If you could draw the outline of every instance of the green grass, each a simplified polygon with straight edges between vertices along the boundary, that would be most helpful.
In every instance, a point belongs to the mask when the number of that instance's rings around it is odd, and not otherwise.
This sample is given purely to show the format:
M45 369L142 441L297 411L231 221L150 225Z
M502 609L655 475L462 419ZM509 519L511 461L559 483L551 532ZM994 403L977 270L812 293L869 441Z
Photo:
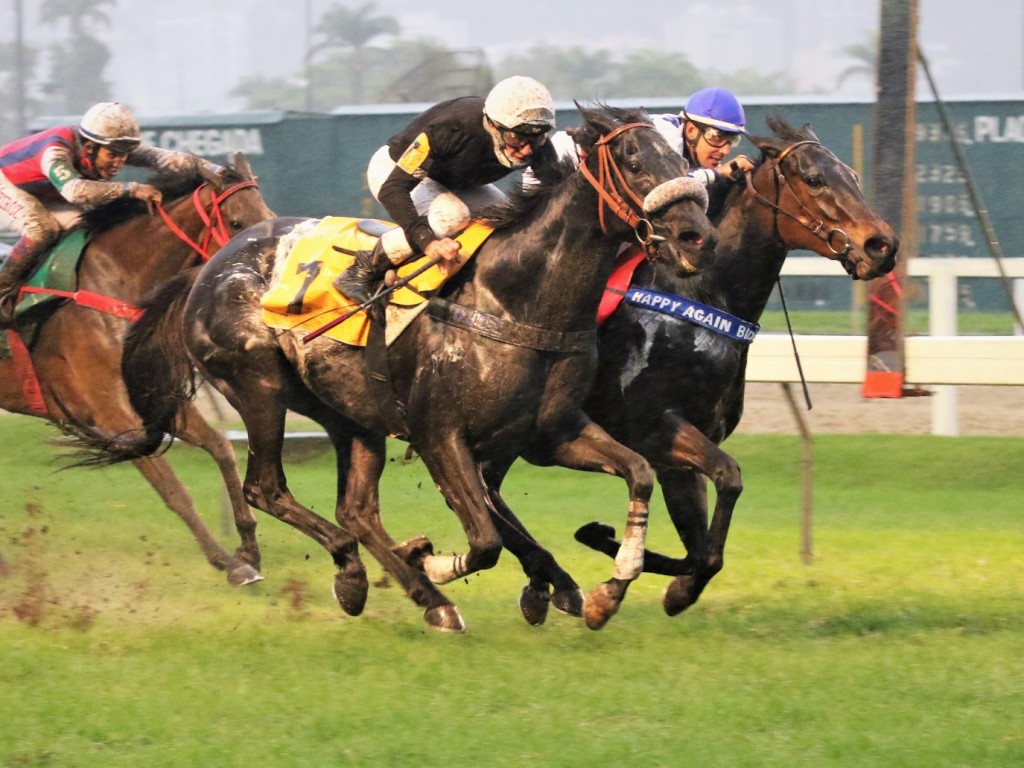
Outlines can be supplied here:
M867 316L865 310L845 311L811 310L790 311L790 318L795 334L865 335L867 327ZM1011 312L976 312L960 311L958 315L958 334L963 335L1013 335L1015 318ZM925 309L911 309L904 314L905 333L923 335L929 334L929 312ZM776 333L788 331L785 316L781 309L764 312L760 321L763 331Z
M815 439L814 561L800 563L800 442L790 436L735 436L726 446L742 463L745 487L734 521L724 570L693 609L670 620L659 607L664 578L644 576L633 585L620 613L599 633L561 614L534 629L520 619L515 601L524 582L519 565L507 554L493 570L444 587L470 624L464 637L426 631L418 610L368 561L373 588L363 617L344 617L329 594L334 570L324 552L287 526L258 512L266 581L236 590L205 563L186 532L130 467L54 473L53 450L42 441L51 432L39 421L5 416L0 489L0 713L0 766L270 766L650 766L1018 766L1024 763L1024 531L1019 494L1024 442L1018 439L824 435ZM571 531L592 518L623 524L625 488L616 479L517 465L505 485L506 499L587 590L611 574L611 562L573 543ZM397 443L383 492L387 524L399 538L427 531L441 550L463 549L464 536L419 463L402 464ZM333 507L331 461L322 453L289 463L290 485L298 497L327 515ZM196 452L178 445L170 453L214 527L221 526L220 497L211 463ZM658 497L652 511L651 547L681 551Z

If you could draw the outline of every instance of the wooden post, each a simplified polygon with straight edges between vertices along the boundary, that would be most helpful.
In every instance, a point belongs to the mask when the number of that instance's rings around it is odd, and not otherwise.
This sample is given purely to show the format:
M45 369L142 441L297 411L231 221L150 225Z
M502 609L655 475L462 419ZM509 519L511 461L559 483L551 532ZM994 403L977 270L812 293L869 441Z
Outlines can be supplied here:
M916 204L914 169L916 116L914 99L915 87L917 11L918 0L883 0L881 4L880 40L873 142L873 201L877 210L893 227L901 238L901 248L896 269L888 275L871 281L868 298L868 347L867 370L862 388L863 397L902 397L905 374L903 334L903 287L905 283L906 263L915 248Z

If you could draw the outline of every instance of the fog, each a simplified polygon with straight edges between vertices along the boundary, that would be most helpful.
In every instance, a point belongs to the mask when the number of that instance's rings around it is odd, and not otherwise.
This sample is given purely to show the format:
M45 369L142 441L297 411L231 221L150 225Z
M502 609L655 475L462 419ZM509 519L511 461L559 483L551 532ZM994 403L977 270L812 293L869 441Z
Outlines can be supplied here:
M498 5L467 0L376 0L375 15L393 16L401 25L401 39L432 37L450 48L483 48L492 66L511 53L539 44L623 52L647 48L683 52L699 70L785 72L802 93L871 98L873 84L865 77L851 77L836 91L839 74L857 62L843 52L848 46L867 43L877 31L880 5L862 0L717 0L713 3L652 0L632 4L633 14L588 0L530 0ZM316 20L338 0L161 0L118 0L117 5L104 7L112 23L96 32L113 54L105 74L115 98L129 104L141 115L235 112L245 104L228 95L244 76L298 77ZM920 0L919 41L944 96L1018 96L1024 92L1024 3L1020 0ZM67 32L40 23L36 2L25 1L25 44L42 48ZM0 35L9 40L15 26L4 21ZM365 0L345 0L348 7L361 7Z

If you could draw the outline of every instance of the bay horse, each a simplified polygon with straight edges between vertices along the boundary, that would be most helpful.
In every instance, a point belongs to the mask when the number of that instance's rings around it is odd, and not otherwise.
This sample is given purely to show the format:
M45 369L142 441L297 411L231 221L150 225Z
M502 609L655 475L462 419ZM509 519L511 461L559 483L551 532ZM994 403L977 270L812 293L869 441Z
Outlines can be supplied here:
M149 215L145 204L136 200L120 199L85 212L76 227L88 235L77 273L77 286L22 316L7 335L11 356L0 356L0 409L46 419L65 429L82 423L111 437L136 427L139 421L131 407L121 375L121 338L141 299L157 285L208 257L219 245L251 225L274 216L259 191L248 162L240 154L217 175L206 171L157 175L149 180L163 192L164 202L158 215ZM163 455L137 459L133 463L169 508L188 526L209 563L227 574L228 581L236 586L261 579L253 513L246 507L233 449L225 437L206 423L193 403L183 409L179 435L211 455L221 472L243 541L235 555L226 552L207 529L185 487Z
M586 128L580 141L589 154L579 171L566 164L561 183L517 195L507 209L494 212L494 231L467 265L389 347L387 373L399 424L381 412L364 349L319 337L305 345L304 334L267 328L260 315L260 297L270 288L281 243L310 220L287 218L262 223L228 243L190 285L185 277L158 290L125 341L124 376L148 434L109 447L112 462L153 451L173 428L175 401L190 398L193 362L240 414L249 434L249 458L244 485L248 503L308 534L330 553L337 568L333 590L343 610L354 615L363 610L368 586L356 543L364 545L423 610L429 628L464 632L465 624L457 607L435 586L495 566L502 547L501 525L512 525L529 537L499 496L501 481L516 458L528 450L536 460L625 478L629 489L628 539L610 580L598 585L583 604L582 593L568 575L556 584L570 613L584 614L589 627L601 628L617 610L630 583L638 574L654 477L646 460L613 440L581 411L597 365L595 315L620 243L637 236L666 269L691 271L702 266L714 243L703 186L686 176L686 162L659 136L643 111L601 107L579 108ZM378 493L389 431L410 441L469 538L469 552L444 557L434 555L428 541L396 544L382 527ZM288 489L281 457L285 414L289 408L322 424L337 451L338 497L335 525L298 502Z
M655 470L671 520L687 551L683 559L646 552L643 570L673 577L664 594L663 609L672 617L695 603L708 583L723 568L725 544L735 506L742 491L740 465L718 446L735 430L742 417L750 333L727 336L703 322L693 322L651 309L651 295L686 299L721 317L730 316L748 330L756 328L790 250L803 249L838 262L853 279L870 280L893 270L899 245L895 232L863 198L857 174L821 143L808 124L797 130L778 116L767 120L774 137L749 137L762 154L743 184L732 185L718 209L710 211L719 237L714 260L698 274L684 277L649 262L639 263L630 286L655 290L657 294L627 291L636 301L624 301L599 329L599 366L594 385L583 409L617 440L646 457ZM620 550L612 527L597 522L582 526L575 535L579 541L614 558ZM531 572L531 563L552 563L520 542L526 573L539 582L563 578L557 568L546 573ZM715 486L715 506L709 525L707 479Z

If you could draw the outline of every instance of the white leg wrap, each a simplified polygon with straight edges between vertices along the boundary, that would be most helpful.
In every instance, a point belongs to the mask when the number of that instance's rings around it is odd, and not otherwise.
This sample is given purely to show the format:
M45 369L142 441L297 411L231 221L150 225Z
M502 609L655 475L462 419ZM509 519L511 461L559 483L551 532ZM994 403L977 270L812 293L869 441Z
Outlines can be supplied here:
M630 581L634 580L641 574L643 567L646 535L649 510L645 503L638 501L631 501L629 507L629 513L624 534L615 562L614 578Z
M466 574L463 556L458 554L450 556L428 556L424 558L423 567L426 574L432 583L441 585L446 584Z

